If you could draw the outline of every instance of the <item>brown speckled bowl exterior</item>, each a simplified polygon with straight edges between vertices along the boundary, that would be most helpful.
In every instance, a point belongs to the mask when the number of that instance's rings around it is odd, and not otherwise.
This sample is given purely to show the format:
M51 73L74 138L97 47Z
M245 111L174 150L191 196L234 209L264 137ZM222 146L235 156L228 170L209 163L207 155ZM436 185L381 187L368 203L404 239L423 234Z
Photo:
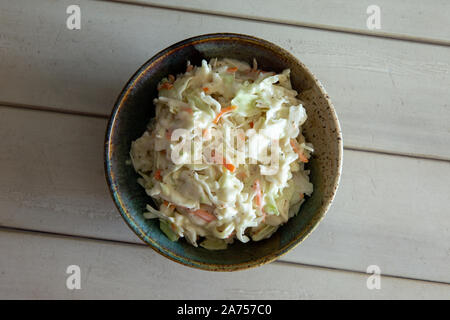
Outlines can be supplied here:
M142 240L159 253L175 261L185 265L211 271L233 271L261 265L274 260L300 243L311 233L325 215L335 195L339 182L342 166L343 147L340 126L333 106L322 85L304 65L287 51L267 41L250 36L238 34L221 33L197 36L180 42L160 52L143 65L131 78L118 98L111 115L105 138L105 171L109 187L114 201L122 216L129 226ZM187 59L197 66L204 59L215 58L234 58L252 63L253 58L256 58L261 69L278 73L287 68L291 69L291 79L293 87L298 91L306 109L308 117L303 131L308 141L313 143L315 152L307 167L311 171L310 178L315 187L312 196L305 201L298 214L281 227L271 238L258 242L241 243L237 241L226 250L214 251L193 247L183 239L176 242L170 242L160 230L157 221L144 219L142 215L146 203L153 203L136 181L137 175L131 166L126 164L129 154L131 142L142 135L150 118L154 116L154 109L152 101L157 95L156 85L165 75L184 73Z

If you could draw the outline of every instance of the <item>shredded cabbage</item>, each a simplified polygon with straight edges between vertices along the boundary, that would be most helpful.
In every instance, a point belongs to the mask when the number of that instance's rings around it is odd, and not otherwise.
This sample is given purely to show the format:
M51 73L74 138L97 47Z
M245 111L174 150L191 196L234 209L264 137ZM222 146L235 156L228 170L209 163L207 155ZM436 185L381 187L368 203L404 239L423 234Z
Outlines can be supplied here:
M279 74L258 70L255 60L252 67L247 63L231 59L213 59L208 63L205 59L199 67L188 64L186 72L175 76L170 75L160 81L158 98L154 100L157 114L141 137L132 143L130 153L131 164L139 175L138 182L155 201L158 210L148 204L144 217L148 219L159 219L161 229L171 241L183 237L194 246L200 245L211 250L223 250L236 239L242 242L257 241L270 237L278 228L296 214L307 196L312 195L313 187L309 180L309 171L304 168L314 150L312 145L305 141L301 127L307 118L306 112L290 82L290 71L286 70Z

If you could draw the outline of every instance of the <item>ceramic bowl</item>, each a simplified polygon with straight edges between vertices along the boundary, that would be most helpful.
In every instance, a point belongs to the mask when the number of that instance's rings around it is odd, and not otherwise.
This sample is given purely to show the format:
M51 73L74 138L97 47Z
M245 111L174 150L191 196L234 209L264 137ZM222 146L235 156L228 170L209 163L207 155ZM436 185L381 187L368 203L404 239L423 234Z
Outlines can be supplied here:
M314 229L323 218L331 204L337 189L341 172L343 148L340 127L333 105L323 87L311 72L300 61L287 51L267 41L247 35L222 33L197 36L177 43L161 51L144 64L130 79L117 99L108 124L105 141L105 172L112 197L121 215L132 230L153 249L164 256L187 266L214 271L232 271L258 266L276 259L302 242ZM255 57L261 70L280 72L287 68L291 69L291 79L293 87L299 92L308 116L303 132L307 140L314 145L315 151L307 167L311 171L310 178L315 187L311 197L307 199L296 216L291 219L268 239L257 242L241 243L237 240L224 251L210 251L200 247L194 247L182 239L173 243L160 231L158 220L145 220L142 214L147 203L153 203L151 199L136 181L138 177L131 166L127 164L131 142L142 135L150 118L155 116L152 100L157 96L157 84L165 75L184 73L188 59L193 65L199 65L203 59L215 58L233 58L251 63Z

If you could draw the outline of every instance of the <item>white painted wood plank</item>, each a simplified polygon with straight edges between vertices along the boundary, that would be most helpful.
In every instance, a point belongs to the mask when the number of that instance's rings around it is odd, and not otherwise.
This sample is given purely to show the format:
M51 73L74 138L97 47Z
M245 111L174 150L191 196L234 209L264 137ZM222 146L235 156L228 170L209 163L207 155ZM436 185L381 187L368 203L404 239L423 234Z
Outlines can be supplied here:
M336 107L343 128L344 142L347 147L419 155L450 160L450 90L450 48L416 43L264 23L114 3L79 1L82 12L82 26L80 31L70 31L65 27L66 7L71 1L52 2L48 0L30 1L8 1L0 3L0 101L54 107L72 110L108 114L123 85L139 66L158 51L177 41L199 34L214 32L239 32L255 35L276 43L289 50L306 63L325 85Z
M20 232L11 232L3 230L0 233L0 299L43 299L51 298L64 299L193 299L361 299L450 299L450 285L386 277L381 277L381 290L368 290L366 284L368 275L320 268L274 263L255 269L231 273L214 273L191 269L160 258L156 253L142 246L110 243L100 241L84 240ZM66 289L67 269L68 265L79 265L81 272L81 290Z
M405 37L431 41L435 40L450 43L450 3L445 0L434 0L430 1L412 0L407 1L395 0L379 0L375 2L370 0L304 0L300 1L292 0L266 1L262 5L261 1L255 0L242 1L238 0L219 1L199 0L184 1L180 0L111 0L114 1L157 6L237 17L297 25L319 27L340 30L379 34L403 38ZM375 4L380 8L381 16L381 29L369 30L366 23L369 16L366 8Z
M369 265L378 264L384 274L445 282L450 282L450 237L449 200L450 162L445 162L345 150L342 182L336 200L328 214L316 231L302 244L287 255L282 260L364 272ZM108 193L103 173L102 150L106 120L54 113L6 108L0 108L0 136L6 138L0 140L0 225L12 227L140 243L119 216Z

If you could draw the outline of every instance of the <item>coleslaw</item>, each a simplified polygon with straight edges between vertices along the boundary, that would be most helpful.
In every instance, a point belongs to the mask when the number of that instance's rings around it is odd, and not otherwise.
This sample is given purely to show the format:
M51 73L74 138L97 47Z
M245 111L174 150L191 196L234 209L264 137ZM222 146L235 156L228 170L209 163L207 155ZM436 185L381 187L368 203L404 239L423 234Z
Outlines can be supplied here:
M160 228L170 240L176 241L183 236L193 246L201 246L211 250L221 250L237 239L242 242L257 241L268 238L282 225L297 213L305 198L313 193L313 186L309 179L309 171L304 168L313 151L313 146L305 141L301 127L307 118L306 112L290 82L290 69L279 74L259 70L255 59L252 65L232 59L212 59L208 62L203 60L201 66L193 66L188 62L185 74L171 75L161 80L158 86L158 97L154 101L156 114L141 137L132 143L130 153L131 163L139 175L138 182L157 205L157 209L148 204L144 217L150 219L159 219Z

